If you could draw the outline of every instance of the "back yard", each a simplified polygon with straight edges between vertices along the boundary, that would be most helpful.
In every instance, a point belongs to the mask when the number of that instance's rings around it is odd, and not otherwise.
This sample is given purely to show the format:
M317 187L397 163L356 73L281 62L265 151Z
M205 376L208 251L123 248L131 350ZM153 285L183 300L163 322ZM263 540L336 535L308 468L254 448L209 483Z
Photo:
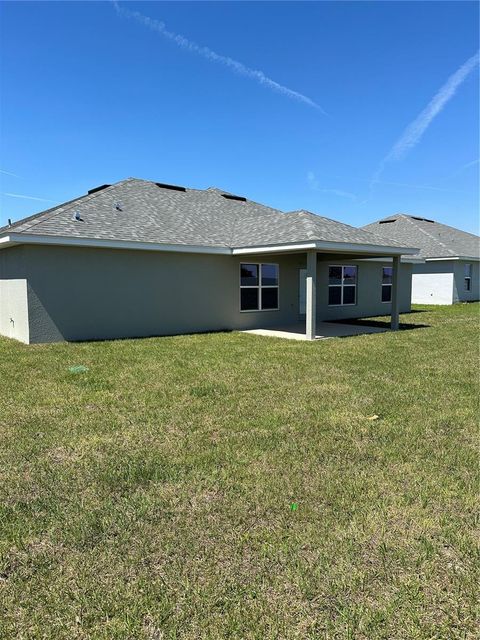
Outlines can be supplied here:
M424 310L401 318L402 323L428 325L415 330L306 343L234 333L95 343L30 346L0 339L0 510L0 589L2 638L189 639L472 639L478 636L475 615L478 558L475 554L475 523L478 477L479 305L474 304ZM84 364L89 371L71 373L68 367Z

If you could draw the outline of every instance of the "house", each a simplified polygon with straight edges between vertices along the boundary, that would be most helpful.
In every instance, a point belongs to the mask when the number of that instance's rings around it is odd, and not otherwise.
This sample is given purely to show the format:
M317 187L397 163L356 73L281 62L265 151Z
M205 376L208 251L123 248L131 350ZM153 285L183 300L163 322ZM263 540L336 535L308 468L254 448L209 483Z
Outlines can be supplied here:
M423 304L450 304L458 302L479 300L480 296L480 237L426 218L402 214L396 214L365 226L361 228L382 237L385 242L392 240L421 248L416 256L423 258L423 261L414 262L412 268L412 303Z
M111 185L96 187L83 196L0 229L0 333L28 343L106 339L227 330L283 327L302 322L307 339L315 338L317 321L391 314L392 328L398 328L398 313L410 311L411 264L407 260L417 249L354 227L304 211L283 212L215 188L200 190L130 178Z

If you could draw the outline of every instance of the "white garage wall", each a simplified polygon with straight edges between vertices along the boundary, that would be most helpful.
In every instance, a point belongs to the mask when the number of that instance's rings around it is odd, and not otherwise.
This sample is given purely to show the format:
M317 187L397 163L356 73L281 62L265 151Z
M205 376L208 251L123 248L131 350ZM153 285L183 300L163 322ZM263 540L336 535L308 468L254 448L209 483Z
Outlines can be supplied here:
M452 304L453 300L453 273L412 273L412 303L417 304Z

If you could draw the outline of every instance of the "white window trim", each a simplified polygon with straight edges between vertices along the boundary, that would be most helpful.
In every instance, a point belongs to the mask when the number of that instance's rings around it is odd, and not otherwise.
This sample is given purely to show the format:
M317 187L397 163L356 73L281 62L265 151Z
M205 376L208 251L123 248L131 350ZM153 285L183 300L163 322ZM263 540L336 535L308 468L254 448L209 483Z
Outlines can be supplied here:
M352 306L357 306L357 295L358 273L358 265L346 264L332 264L328 266L328 270L332 267L342 268L342 282L338 284L328 284L328 292L331 287L341 287L341 302L337 304L328 304L329 307ZM343 284L343 269L346 267L354 267L356 270L356 280L355 284ZM343 290L345 286L355 286L355 302L351 303L343 303ZM329 281L329 271L328 272L328 283ZM329 300L329 294L328 297Z
M261 263L257 262L241 262L239 265L239 280L240 284L239 289L239 305L240 313L260 313L274 311L278 311L280 308L280 271L278 263L264 262ZM241 293L242 289L258 289L258 309L250 309L242 310L241 305ZM254 265L258 266L258 285L241 285L241 269L242 265ZM275 266L277 269L277 285L261 285L262 273L262 265L271 266ZM262 309L262 289L277 289L277 308Z
M382 271L381 296L381 300L380 300L382 304L391 304L392 300L392 287L393 283L383 283L383 270L387 268L388 268L392 269L392 277L393 279L393 268L389 266L382 266ZM390 300L383 300L383 287L390 287Z

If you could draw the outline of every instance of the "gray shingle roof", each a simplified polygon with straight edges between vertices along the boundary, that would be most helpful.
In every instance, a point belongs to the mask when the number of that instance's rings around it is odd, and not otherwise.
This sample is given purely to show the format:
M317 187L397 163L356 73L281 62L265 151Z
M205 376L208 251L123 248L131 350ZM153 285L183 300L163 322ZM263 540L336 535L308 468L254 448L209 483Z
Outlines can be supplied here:
M0 229L0 236L10 233L78 238L117 240L212 247L244 247L270 245L318 240L319 241L390 246L394 247L405 246L394 240L385 242L384 238L373 233L304 211L298 211L286 213L252 201L239 201L223 198L225 192L213 187L205 190L189 189L180 191L159 187L157 183L133 178L129 178L110 186L35 215ZM77 211L81 221L73 219ZM120 203L120 211L115 208L115 203Z
M473 234L424 218L402 214L396 214L362 227L364 231L372 232L381 237L386 241L394 240L406 246L420 247L419 256L425 258L466 256L464 257L480 257L480 238Z

